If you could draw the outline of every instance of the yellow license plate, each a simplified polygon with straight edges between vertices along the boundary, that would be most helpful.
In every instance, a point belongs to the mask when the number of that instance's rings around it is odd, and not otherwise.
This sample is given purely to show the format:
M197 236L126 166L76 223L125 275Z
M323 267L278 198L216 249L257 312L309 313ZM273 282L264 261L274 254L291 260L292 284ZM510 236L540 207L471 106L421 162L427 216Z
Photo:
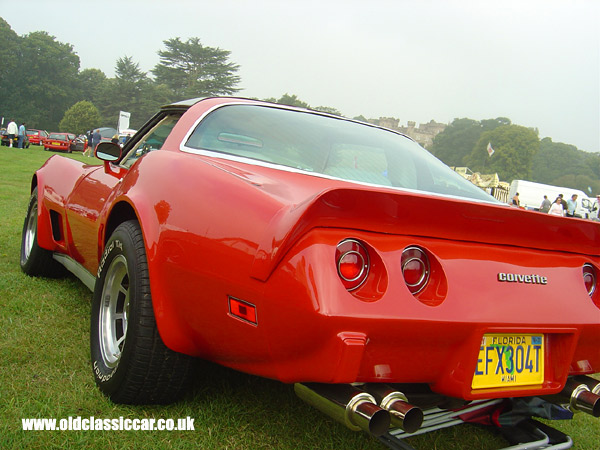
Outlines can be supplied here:
M58 146L64 145L64 143L58 142L52 142L51 145Z
M485 334L482 339L475 372L472 383L472 389L497 388L530 385L541 385L544 380L544 334Z

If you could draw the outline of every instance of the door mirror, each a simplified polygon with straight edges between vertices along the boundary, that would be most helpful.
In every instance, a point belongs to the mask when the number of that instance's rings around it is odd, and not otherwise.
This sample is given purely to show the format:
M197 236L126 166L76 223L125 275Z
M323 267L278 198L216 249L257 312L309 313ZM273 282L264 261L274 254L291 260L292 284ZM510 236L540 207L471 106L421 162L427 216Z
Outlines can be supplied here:
M97 145L95 150L95 154L97 158L103 161L112 162L116 161L120 159L122 154L122 149L120 145L110 142L102 142Z

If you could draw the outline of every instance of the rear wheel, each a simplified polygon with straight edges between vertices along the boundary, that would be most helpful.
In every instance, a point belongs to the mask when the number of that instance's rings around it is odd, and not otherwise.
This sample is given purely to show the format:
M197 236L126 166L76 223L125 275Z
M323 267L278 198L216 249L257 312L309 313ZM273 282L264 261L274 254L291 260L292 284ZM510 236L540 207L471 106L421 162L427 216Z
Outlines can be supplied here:
M90 341L93 372L97 386L116 403L139 404L168 403L175 401L185 393L191 381L194 358L175 352L165 346L158 332L153 310L147 261L143 237L137 221L127 221L117 227L107 244L101 261L92 304Z
M21 245L20 264L22 271L31 276L59 277L66 274L66 269L52 257L52 252L39 246L37 238L38 220L38 193L36 187L33 191L29 201L27 212L23 227Z

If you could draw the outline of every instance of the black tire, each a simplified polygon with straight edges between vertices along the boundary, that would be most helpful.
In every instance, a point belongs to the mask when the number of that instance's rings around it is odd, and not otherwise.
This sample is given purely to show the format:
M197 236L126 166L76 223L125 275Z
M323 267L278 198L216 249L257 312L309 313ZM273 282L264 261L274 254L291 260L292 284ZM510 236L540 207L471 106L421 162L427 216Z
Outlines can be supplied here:
M23 272L31 276L40 276L56 278L66 275L67 271L60 263L53 259L52 252L39 246L37 238L38 216L38 193L36 187L33 191L30 198L24 223L22 233L20 257L20 265Z
M92 304L90 340L92 368L96 383L102 392L116 403L133 404L166 404L178 400L187 390L192 378L194 358L175 352L165 346L158 332L153 310L147 261L143 237L139 224L135 221L127 221L118 226L107 243L99 268Z

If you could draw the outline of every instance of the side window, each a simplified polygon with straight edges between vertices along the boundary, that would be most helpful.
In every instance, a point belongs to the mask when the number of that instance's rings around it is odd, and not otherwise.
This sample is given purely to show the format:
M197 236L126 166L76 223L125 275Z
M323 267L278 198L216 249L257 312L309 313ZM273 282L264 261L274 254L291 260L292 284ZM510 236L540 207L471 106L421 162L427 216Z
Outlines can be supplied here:
M164 143L177 122L180 118L182 114L170 114L162 119L146 134L135 143L133 147L125 157L121 163L122 166L129 168L140 157L149 152L161 149Z

